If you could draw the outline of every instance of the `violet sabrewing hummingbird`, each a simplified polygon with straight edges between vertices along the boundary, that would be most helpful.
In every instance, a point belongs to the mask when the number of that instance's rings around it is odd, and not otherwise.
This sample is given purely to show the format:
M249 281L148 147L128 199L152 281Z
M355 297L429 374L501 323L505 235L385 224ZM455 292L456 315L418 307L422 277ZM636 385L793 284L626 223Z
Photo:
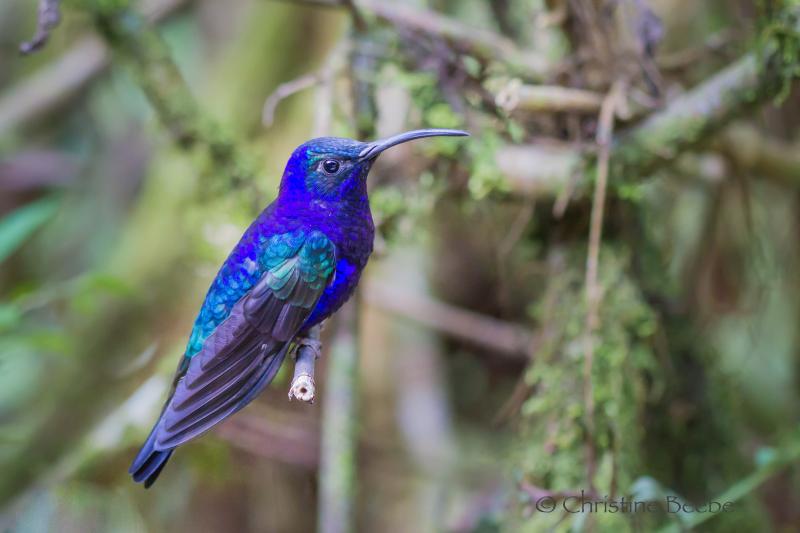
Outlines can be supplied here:
M220 269L207 294L174 377L171 393L152 431L129 469L135 481L149 487L154 483L176 447L200 435L239 410L256 397L275 376L287 354L301 343L311 328L333 314L352 295L373 248L374 227L368 200L366 178L375 160L386 149L418 138L438 136L467 136L465 131L423 128L370 143L328 136L311 140L295 149L285 168L277 198L253 221Z

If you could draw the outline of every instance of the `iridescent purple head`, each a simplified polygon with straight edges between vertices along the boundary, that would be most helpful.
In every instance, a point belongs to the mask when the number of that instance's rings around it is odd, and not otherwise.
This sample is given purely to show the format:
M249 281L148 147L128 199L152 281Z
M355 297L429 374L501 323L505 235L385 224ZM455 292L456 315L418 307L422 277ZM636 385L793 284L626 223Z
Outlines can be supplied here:
M312 199L343 199L356 195L362 198L366 193L366 179L373 163L382 152L391 147L419 138L438 136L465 136L470 135L464 131L443 129L425 129L410 131L384 139L368 143L344 138L326 137L313 139L301 145L294 151L287 164L281 184L281 194Z

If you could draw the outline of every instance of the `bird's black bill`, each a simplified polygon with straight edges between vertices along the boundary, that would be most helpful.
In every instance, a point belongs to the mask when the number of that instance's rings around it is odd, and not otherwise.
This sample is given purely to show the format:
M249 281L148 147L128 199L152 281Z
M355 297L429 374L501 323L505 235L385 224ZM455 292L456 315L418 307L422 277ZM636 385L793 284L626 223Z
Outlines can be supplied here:
M428 137L441 136L469 136L469 133L460 130L442 129L424 129L420 130L415 130L403 133L384 139L369 143L359 155L360 160L374 159L381 153L387 149L400 144L417 139Z

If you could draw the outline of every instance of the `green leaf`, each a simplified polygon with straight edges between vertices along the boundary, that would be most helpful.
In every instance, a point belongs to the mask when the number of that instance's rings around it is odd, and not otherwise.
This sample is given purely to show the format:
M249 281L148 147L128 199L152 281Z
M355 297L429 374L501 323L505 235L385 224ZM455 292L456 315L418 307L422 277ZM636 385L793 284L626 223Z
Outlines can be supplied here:
M0 262L2 262L19 248L30 236L54 215L58 207L57 198L47 197L19 208L0 219Z

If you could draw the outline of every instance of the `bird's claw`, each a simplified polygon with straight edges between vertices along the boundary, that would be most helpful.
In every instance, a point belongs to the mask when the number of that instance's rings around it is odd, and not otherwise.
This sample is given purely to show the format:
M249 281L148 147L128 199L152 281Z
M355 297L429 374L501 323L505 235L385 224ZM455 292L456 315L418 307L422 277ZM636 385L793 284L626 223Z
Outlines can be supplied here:
M297 347L295 351L295 358L297 358L301 350L306 347L313 352L315 361L321 356L322 344L320 340L314 338L308 337L300 337L295 340Z

